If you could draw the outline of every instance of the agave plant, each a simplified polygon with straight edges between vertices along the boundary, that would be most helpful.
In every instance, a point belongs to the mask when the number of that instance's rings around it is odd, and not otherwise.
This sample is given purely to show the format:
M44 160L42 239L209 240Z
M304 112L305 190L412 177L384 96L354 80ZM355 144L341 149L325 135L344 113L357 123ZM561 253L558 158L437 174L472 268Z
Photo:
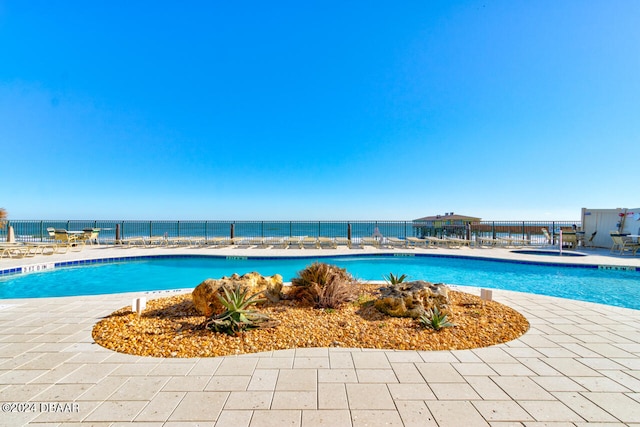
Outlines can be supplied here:
M251 306L266 300L258 298L260 292L247 297L248 290L241 290L239 287L231 291L223 287L224 297L218 295L219 302L227 309L223 313L211 317L206 324L208 328L216 332L222 332L231 335L236 335L245 330L259 327L259 324L269 318L267 316L249 308Z
M389 273L389 275L387 276L382 275L386 282L392 285L398 284L403 282L407 278L407 274L403 274L399 276L394 275L393 273Z
M432 329L438 331L446 327L454 327L455 325L449 322L447 318L447 314L441 311L436 307L432 308L424 315L420 316L419 321L423 327Z

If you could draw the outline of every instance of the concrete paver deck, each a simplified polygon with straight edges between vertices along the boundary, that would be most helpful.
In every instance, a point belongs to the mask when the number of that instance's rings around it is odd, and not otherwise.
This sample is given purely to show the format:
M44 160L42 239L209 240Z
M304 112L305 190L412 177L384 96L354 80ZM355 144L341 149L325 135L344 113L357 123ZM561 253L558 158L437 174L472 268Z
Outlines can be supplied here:
M138 293L42 299L0 300L0 401L3 405L0 425L191 426L390 426L640 426L640 311L570 300L494 289L493 298L516 309L526 316L532 328L519 339L492 347L469 350L429 352L331 348L304 348L219 358L163 359L118 354L97 345L90 336L93 325L102 317L130 303L135 296L159 297L166 293ZM33 262L49 262L55 257L66 259L120 254L161 253L157 250L86 249L82 252L39 258ZM638 265L638 258L608 258L605 254L588 257L593 264ZM465 250L467 254L490 253L494 250ZM28 260L8 260L18 265L28 264ZM0 268L11 266L3 259ZM463 288L477 294L479 289Z

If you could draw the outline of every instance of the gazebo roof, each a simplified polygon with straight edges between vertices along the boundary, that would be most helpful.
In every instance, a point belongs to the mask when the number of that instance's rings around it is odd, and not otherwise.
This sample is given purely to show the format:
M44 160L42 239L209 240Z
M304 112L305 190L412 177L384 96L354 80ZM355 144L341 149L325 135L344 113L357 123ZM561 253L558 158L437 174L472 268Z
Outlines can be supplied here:
M442 221L458 221L479 222L482 218L473 217L451 213L446 213L442 215L429 216L421 218L415 219L414 222Z

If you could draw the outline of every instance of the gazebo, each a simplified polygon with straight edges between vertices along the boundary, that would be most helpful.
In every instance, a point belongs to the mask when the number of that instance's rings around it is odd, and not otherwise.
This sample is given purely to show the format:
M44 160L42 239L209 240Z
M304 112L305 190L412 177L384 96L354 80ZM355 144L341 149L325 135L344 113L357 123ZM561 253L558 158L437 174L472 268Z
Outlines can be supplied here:
M414 234L419 237L430 236L435 236L439 237L446 236L454 236L464 238L468 238L469 224L480 222L481 218L457 214L453 212L448 212L443 215L428 216L413 220Z

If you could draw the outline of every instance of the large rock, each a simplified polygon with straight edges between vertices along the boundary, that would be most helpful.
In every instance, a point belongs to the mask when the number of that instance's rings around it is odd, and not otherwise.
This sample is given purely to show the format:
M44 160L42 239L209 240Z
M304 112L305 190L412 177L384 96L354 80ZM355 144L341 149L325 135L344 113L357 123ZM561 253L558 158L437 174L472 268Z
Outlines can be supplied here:
M256 272L252 272L240 276L237 274L219 279L207 279L198 285L192 293L193 303L197 310L207 317L222 313L225 309L218 299L218 295L224 296L224 288L230 291L237 289L248 290L247 297L262 291L264 296L269 300L275 302L280 301L283 282L282 276L277 274L272 276L263 276Z
M441 311L446 310L449 303L448 294L449 288L443 284L434 284L424 281L414 281L410 282L405 282L380 288L380 294L379 299L375 301L374 306L382 312L395 317L406 317L417 318L436 307Z

